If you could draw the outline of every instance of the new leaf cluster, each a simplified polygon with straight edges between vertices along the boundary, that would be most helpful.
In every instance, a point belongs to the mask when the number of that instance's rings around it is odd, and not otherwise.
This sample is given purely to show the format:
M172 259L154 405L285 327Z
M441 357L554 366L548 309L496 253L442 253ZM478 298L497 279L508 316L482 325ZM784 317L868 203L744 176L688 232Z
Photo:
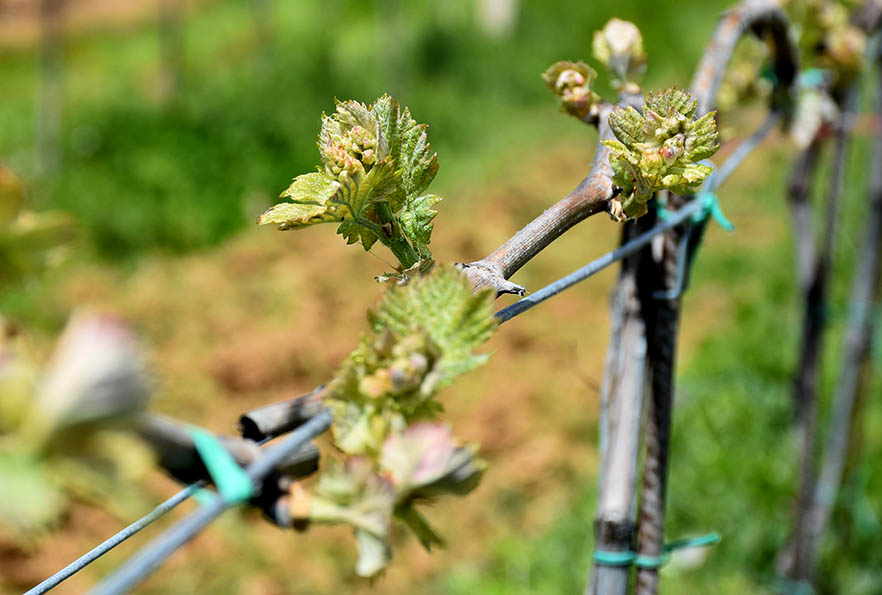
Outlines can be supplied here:
M459 376L486 361L487 356L474 354L475 349L489 338L497 326L492 307L493 291L475 292L455 267L444 266L425 276L413 279L407 286L391 286L369 317L371 330L348 357L324 394L324 401L334 413L333 442L345 457L320 477L313 494L295 499L291 515L302 520L323 523L347 523L353 525L360 553L356 569L360 575L371 576L385 568L392 556L390 533L393 517L407 525L427 549L442 541L419 512L419 503L443 494L466 494L476 486L486 466L476 455L476 447L458 445L451 436L449 428L433 420L442 407L435 397L438 390Z
M609 115L609 125L617 140L603 140L604 144L611 150L610 162L614 171L613 182L622 189L621 212L619 218L639 217L647 212L646 204L654 192L666 189L679 194L687 194L695 191L712 171L712 167L699 162L714 154L720 146L714 111L694 120L697 103L687 91L675 88L649 93L644 99L641 113L632 107L618 108Z
M402 109L395 99L385 94L369 106L356 101L337 102L335 114L323 115L318 145L322 163L316 172L298 176L280 197L287 200L272 207L258 218L259 224L277 224L281 230L296 229L322 223L340 223L337 232L344 236L349 244L359 242L368 251L378 241L390 248L404 270L431 260L429 246L433 220L437 212L433 207L442 197L424 193L438 171L438 160L427 139L426 124L417 124L406 107Z

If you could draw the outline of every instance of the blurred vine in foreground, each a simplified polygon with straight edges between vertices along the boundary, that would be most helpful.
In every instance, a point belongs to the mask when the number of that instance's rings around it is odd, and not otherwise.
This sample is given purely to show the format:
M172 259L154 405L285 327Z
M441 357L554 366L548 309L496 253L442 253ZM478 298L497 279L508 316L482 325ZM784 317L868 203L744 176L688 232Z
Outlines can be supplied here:
M132 483L152 467L153 458L148 448L127 431L127 421L144 408L148 399L149 385L139 350L129 329L115 318L86 314L75 315L59 340L49 364L42 367L26 348L24 340L13 327L0 319L0 523L21 545L30 543L57 524L73 497L106 506L125 516L135 513L143 503L138 487Z

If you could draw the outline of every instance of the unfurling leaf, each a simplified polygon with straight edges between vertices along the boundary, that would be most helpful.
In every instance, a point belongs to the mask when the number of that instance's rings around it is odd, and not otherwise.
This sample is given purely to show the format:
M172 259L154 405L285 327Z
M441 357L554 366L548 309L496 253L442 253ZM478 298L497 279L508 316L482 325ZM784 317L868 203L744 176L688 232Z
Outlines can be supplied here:
M639 93L639 80L645 71L647 58L644 50L642 36L638 28L631 22L613 18L606 24L602 30L595 32L592 41L592 50L595 58L614 74L614 79L612 84L613 88L629 93Z
M560 61L551 65L542 75L543 80L552 92L559 97L562 111L580 119L584 119L596 113L596 105L601 98L590 88L597 75L596 71L583 62Z
M0 478L0 522L18 538L29 539L50 526L66 508L68 496L100 504L124 516L133 516L146 505L136 483L153 465L153 452L126 429L126 422L146 405L149 385L137 345L129 329L114 318L81 314L74 317L63 334L47 367L42 373L13 338L0 329Z
M393 287L388 290L374 312L369 316L373 333L362 338L358 347L347 359L328 388L325 400L333 410L335 419L332 429L337 446L348 454L378 455L387 436L402 431L410 422L433 415L441 407L433 398L436 392L455 377L483 363L487 356L474 354L473 350L489 338L496 326L492 308L492 293L477 293L454 267L443 267L428 275L415 279L405 287Z
M624 218L636 218L646 213L646 204L654 192L666 189L683 195L696 190L712 171L712 167L698 162L713 155L719 147L714 111L694 120L697 103L686 91L675 88L651 93L644 100L642 114L630 106L624 109L618 108L609 116L609 125L617 140L602 141L611 150L610 161L614 173L613 182L622 189L621 209Z
M320 172L315 172L298 176L281 196L292 202L276 204L258 218L258 224L278 224L282 230L296 228L318 223L334 221L338 220L328 207L328 202L340 187L340 183L329 178Z
M498 326L492 308L494 296L491 291L474 292L473 287L454 267L440 267L436 272L406 286L393 288L387 291L379 305L369 316L371 325L377 334L385 328L396 334L404 335L414 328L424 328L429 337L440 349L439 367L443 374L441 381L442 385L447 383L455 376L468 371L486 361L486 356L473 354L472 350L488 339Z
M331 524L346 523L354 527L359 550L359 558L356 569L360 576L372 576L384 568L391 558L390 530L391 518L396 498L393 486L384 478L375 472L372 462L364 457L350 457L344 465L334 464L320 478L309 504L308 513L309 519L314 522Z
M473 448L457 446L453 441L449 428L442 424L422 422L408 427L404 432L390 435L383 446L380 461L381 469L389 476L401 498L426 498L445 493L464 495L476 487L486 466L484 462L476 457Z
M439 196L430 194L413 198L405 207L401 216L401 226L404 233L424 258L430 258L431 254L426 248L430 242L433 226L432 222L438 211L432 207L443 199Z
M39 460L17 453L0 453L0 524L12 530L15 535L28 539L38 536L52 527L57 521L66 508L66 499L61 489L45 471Z
M322 165L319 171L297 177L281 197L290 201L275 205L258 218L258 224L278 224L281 230L295 229L319 223L339 222L338 232L350 243L361 243L367 251L378 241L390 247L404 270L432 258L428 248L432 229L431 221L436 212L431 207L441 199L433 195L421 196L438 171L437 158L428 141L425 124L419 124L391 97L384 95L370 106L354 101L337 102L335 114L323 115L318 144Z
M131 414L145 407L149 394L149 385L140 353L131 331L120 321L111 317L81 314L72 318L58 344L54 355L22 431L35 444L45 444L57 438L59 433L80 430L86 424L101 424Z

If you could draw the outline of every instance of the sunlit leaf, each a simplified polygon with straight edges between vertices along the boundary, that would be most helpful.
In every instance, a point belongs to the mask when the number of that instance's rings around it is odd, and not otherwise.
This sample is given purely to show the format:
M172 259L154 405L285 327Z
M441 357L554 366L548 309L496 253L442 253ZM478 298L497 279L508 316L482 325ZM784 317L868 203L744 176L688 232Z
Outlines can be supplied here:
M0 522L21 537L26 538L35 536L51 528L59 519L66 507L66 500L63 493L51 479L38 459L25 455L0 453Z
M694 192L712 172L712 167L698 162L713 155L720 147L714 112L706 114L697 120L693 119L698 103L684 90L673 88L648 94L644 100L642 114L631 107L615 109L609 116L609 125L617 140L602 141L610 150L610 163L613 169L613 182L623 189L621 198L613 200L620 208L624 218L638 217L646 212L646 204L655 192L666 189L680 194Z
M402 230L424 258L430 258L431 254L428 248L433 228L432 222L438 211L432 207L443 199L438 195L423 195L409 200L402 213L400 218Z

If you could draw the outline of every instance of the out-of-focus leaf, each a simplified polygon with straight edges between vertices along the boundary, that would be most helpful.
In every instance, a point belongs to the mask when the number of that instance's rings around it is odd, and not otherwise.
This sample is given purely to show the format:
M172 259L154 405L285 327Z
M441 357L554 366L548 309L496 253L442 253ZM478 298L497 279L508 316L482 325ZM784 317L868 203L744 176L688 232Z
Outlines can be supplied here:
M332 428L335 444L343 452L349 454L373 454L379 452L386 437L390 432L403 429L407 423L403 414L388 407L383 403L374 403L361 399L346 400L338 398L328 401L334 415L334 422Z
M66 214L59 212L48 212L37 214L29 212L23 212L7 225L0 225L0 284L8 284L38 273L61 260L64 248L74 239L76 230L73 220Z
M644 50L642 36L638 28L631 22L615 18L607 22L603 29L595 32L592 41L592 51L596 59L614 74L613 87L624 92L633 93L639 92L638 81L645 70L647 57Z
M27 455L0 453L0 522L22 538L32 537L51 528L58 521L66 506L66 501L63 494L46 473L39 459Z
M139 439L129 432L114 430L98 430L65 437L64 452L54 453L47 461L47 466L68 493L82 500L108 509L121 518L133 518L149 507L149 501L138 482L153 468L155 461L153 451Z
M383 569L391 558L390 525L396 497L393 487L386 479L375 473L371 461L361 457L350 457L344 465L334 464L321 476L309 504L309 519L314 522L334 524L344 522L354 527L359 549L359 558L356 571L363 576L371 576Z
M7 332L5 321L0 316L0 435L16 431L22 424L33 401L38 379L38 371L36 366L21 348L20 342L12 334Z
M390 435L384 444L380 461L381 468L390 478L401 495L417 497L428 497L444 493L465 494L475 488L485 468L484 462L478 459L471 448L458 447L452 439L449 428L439 423L419 423L409 427L402 433Z
M16 175L7 167L0 165L0 227L10 224L16 217L21 209L24 197L24 188L22 183Z
M23 431L27 438L37 444L46 444L60 432L88 424L103 423L132 413L144 407L149 396L149 384L139 349L132 333L121 321L112 317L86 314L78 314L73 317L58 343Z
M579 118L587 118L601 98L591 89L591 85L598 75L595 70L583 62L560 61L551 65L542 75L543 80L552 92L559 97L562 111Z
M416 505L412 502L407 502L395 509L395 516L405 523L417 537L421 544L427 551L431 550L433 546L443 547L444 541L431 526L422 514L417 510Z
M794 118L791 127L791 135L796 145L801 149L806 149L822 128L835 122L839 114L839 109L833 100L825 90L814 87L801 90Z

